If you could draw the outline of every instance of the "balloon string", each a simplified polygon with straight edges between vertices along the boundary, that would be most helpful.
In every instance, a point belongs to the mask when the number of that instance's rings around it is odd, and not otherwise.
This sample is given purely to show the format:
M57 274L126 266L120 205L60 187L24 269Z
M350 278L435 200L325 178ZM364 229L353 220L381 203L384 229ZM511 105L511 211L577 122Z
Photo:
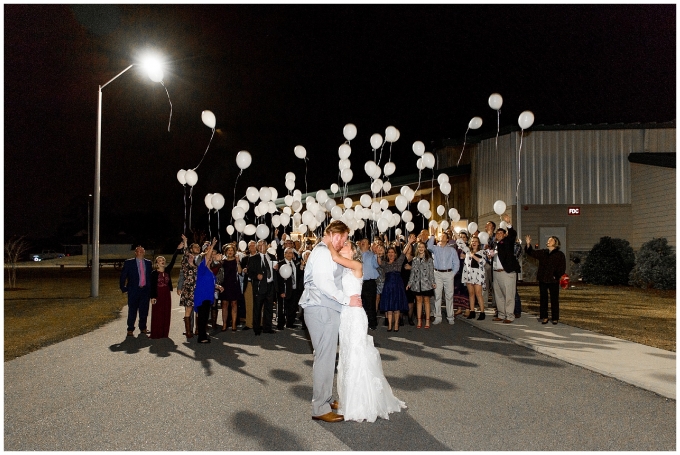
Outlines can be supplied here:
M243 169L241 169L235 180L234 189L234 194L233 198L232 209L235 207L235 203L236 187L238 180L243 171ZM233 216L230 220L231 223L233 220Z
M419 169L418 178L418 184L416 189L414 193L417 193L420 186L421 179L421 175L422 171L423 170Z
M463 155L464 149L465 149L466 139L467 134L469 130L469 125L468 127L465 134L464 138L464 142L462 150L460 156L458 160L457 166L458 166Z
M212 129L212 134L207 148L200 162L199 163L193 170L195 170L199 167L206 155L210 146L210 144L215 133L215 128Z
M216 210L217 214L218 222L217 230L218 234L218 248L220 252L221 250L221 240L220 229L219 210Z
M381 144L380 150L380 154L378 160L376 164L379 165L382 158L382 155L385 142L384 141L382 146Z
M306 156L305 158L305 193L309 192L308 191L307 182L307 163L309 159Z
M170 128L172 116L172 109L173 109L169 93L166 86L164 85L163 81L160 81L161 84L166 91L166 95L167 94L170 106L170 113L168 127L168 132L170 132Z
M495 145L496 149L496 153L498 153L498 141L500 126L500 108L497 112L497 132Z
M389 162L391 162L391 157L392 147L392 143L390 143L389 158Z
M184 216L183 233L185 233L186 235L187 229L187 206L186 189L186 185L187 184L183 185L183 189L184 209Z
M212 238L211 231L210 214L211 209L208 209L208 216L209 222L208 226L209 230L209 238Z
M517 205L519 200L518 197L518 192L521 180L521 152L523 136L524 129L522 129L521 136L519 151L518 156L518 179L516 191L516 203Z
M190 200L189 211L189 231L191 231L191 216L193 201L192 192L193 194L193 185L190 190L190 194L189 196Z

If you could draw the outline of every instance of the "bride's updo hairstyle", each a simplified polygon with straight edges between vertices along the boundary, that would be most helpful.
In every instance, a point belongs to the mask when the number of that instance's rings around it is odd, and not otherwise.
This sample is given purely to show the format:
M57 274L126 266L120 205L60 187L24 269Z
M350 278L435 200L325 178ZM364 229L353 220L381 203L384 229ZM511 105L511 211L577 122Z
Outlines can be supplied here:
M348 240L347 240L346 244L350 245L352 252L352 257L351 259L358 262L363 262L362 257L362 253L360 249L357 246L355 242Z

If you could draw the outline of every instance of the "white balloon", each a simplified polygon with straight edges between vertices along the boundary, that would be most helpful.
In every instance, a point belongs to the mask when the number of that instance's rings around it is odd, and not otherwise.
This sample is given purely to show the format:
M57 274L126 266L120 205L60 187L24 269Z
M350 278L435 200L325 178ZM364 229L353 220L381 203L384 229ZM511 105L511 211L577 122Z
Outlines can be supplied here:
M185 175L185 179L187 184L192 187L197 183L198 177L197 173L194 170L190 169L186 171Z
M213 208L216 210L220 210L224 205L225 201L225 198L219 193L214 193L211 200Z
M259 224L256 228L256 234L259 239L265 239L268 237L269 233L269 227L264 224Z
M259 199L260 195L258 190L254 187L248 187L246 191L246 197L250 203L254 203Z
M506 208L506 204L502 200L498 200L494 203L493 208L495 213L499 215L501 215L505 212Z
M272 247L271 247L266 250L266 252L269 254L275 256L276 254L276 249Z
M437 180L440 185L444 183L449 182L449 177L447 174L443 173L437 177Z
M373 213L380 213L381 209L381 206L379 201L373 201L371 204L370 208Z
M414 229L414 223L412 222L407 222L405 226L407 232L412 232Z
M351 181L353 176L353 173L351 169L345 169L341 171L341 178L343 181L343 182L347 183Z
M269 201L268 203L267 201L267 212L270 214L272 214L276 212L277 210L276 205L273 201Z
M377 179L373 181L370 186L372 193L375 194L379 193L382 189L382 185L383 183L381 179Z
M227 233L230 235L232 235L234 232L234 227L232 225L228 225L226 228Z
M241 219L236 219L234 222L234 227L236 230L239 233L244 231L246 224L245 220Z
M373 149L376 149L380 147L383 143L383 139L381 135L377 133L372 135L370 139L370 143Z
M382 172L380 166L375 165L377 166L376 167L372 176L370 176L374 179L376 179L380 178Z
M395 231L395 235L397 235L397 236L401 234L402 232L403 231L399 228L396 228Z
M290 214L283 212L285 213L280 214L279 219L282 226L286 226L289 224L290 220Z
M388 176L393 175L396 169L396 165L392 162L386 162L384 166L383 171L385 175L386 176Z
M387 193L391 190L392 184L388 181L383 183L383 191Z
M257 206L256 206L258 210L259 214L258 216L261 216L267 213L268 211L268 202L262 201L261 200Z
M351 220L355 218L355 213L353 209L351 208L347 208L344 213L343 215L343 219L347 221Z
M395 142L399 139L400 135L400 131L399 130L395 128L396 132L396 134L395 139L391 142Z
M507 229L507 223L505 221L501 221L499 225L499 228L506 229Z
M474 234L478 229L478 227L477 223L473 222L470 222L468 226L468 231L470 235Z
M386 210L382 212L380 217L383 218L390 220L391 219L393 214L392 213L389 209L386 209Z
M432 216L432 212L428 209L423 213L423 217L427 219L430 219Z
M360 198L360 202L363 207L368 207L370 206L372 202L372 198L367 194L363 194Z
M269 202L271 199L271 192L268 187L262 187L259 192L259 196L262 202Z
M337 184L333 183L330 187L332 193L334 194L338 192L339 188Z
M302 190L296 189L293 192L293 198L298 201L301 201L302 194L301 191Z
M522 129L526 129L532 126L534 122L534 114L530 111L525 111L520 114L518 121L519 125Z
M412 202L415 197L415 190L408 188L407 194L405 194L405 196L409 202Z
M487 232L481 232L478 234L478 238L481 245L485 245L488 243L489 237L489 236Z
M209 128L214 129L216 125L216 118L214 114L209 110L204 110L203 112L202 110L201 118L204 124L209 127Z
M325 190L318 190L316 194L316 198L320 205L321 204L325 204L329 197Z
M402 220L407 223L411 221L412 219L412 213L408 210L404 210L401 216Z
M338 150L338 154L340 159L347 159L351 154L351 147L347 144L345 143L340 146Z
M271 196L270 199L271 201L275 201L278 197L278 191L273 187L269 187L270 192Z
M324 211L320 210L315 214L315 219L316 219L318 223L320 223L324 221L326 217Z
M429 226L430 228L435 227L433 228L437 229L438 225L437 221L433 220L432 220L429 222Z
M449 195L451 191L451 185L449 182L445 182L442 184L440 184L440 192L445 195Z
M294 148L294 152L295 156L301 159L304 159L306 156L306 150L303 146L299 145Z
M424 199L423 199L419 201L417 205L417 208L420 213L425 213L430 208L430 204L428 200Z
M421 170L425 169L426 166L425 165L422 157L417 159L416 165L417 169Z
M244 229L243 231L245 235L253 235L256 233L257 227L252 224L247 224Z
M287 172L285 178L285 180L291 180L295 181L296 179L296 177L294 173L292 172Z
M339 205L338 207L337 205L333 207L330 212L332 217L337 220L339 220L342 216L342 210Z
M488 103L491 108L495 110L499 110L502 106L503 100L501 95L497 93L493 93L489 98Z
M292 210L295 212L299 212L302 207L302 203L300 201L296 200L295 200L291 206Z
M345 198L343 202L346 209L348 209L352 207L353 205L353 201L352 199L348 197L349 198Z
M239 168L243 170L248 168L252 162L252 158L249 152L247 151L239 151L236 157L236 163Z
M408 202L405 196L401 195L400 195L395 198L395 205L400 212L403 212L406 208L408 204Z
M384 219L385 218L380 218L377 222L377 226L380 233L382 233L388 229L389 228L389 224L388 220Z
M380 202L380 206L382 210L388 210L389 206L389 202L385 199L381 199Z
M388 126L385 131L385 140L388 142L395 142L397 139L397 131L395 127L393 126Z
M339 170L349 169L351 167L351 163L350 160L345 158L346 159L341 159L338 164Z
M336 204L336 202L334 199L330 198L329 198L324 205L326 209L326 210L330 211Z
M311 224L311 222L314 218L315 220L313 213L310 211L308 210L302 213L302 217L301 219L304 224Z
M283 208L283 213L290 215L293 213L290 206L287 206ZM292 202L291 203L292 205Z
M425 148L424 144L420 141L415 141L413 144L412 149L414 153L418 156L422 156L425 152Z
M434 155L430 152L425 152L422 158L424 166L431 169L434 168L435 163L435 159Z
M449 214L449 218L454 218L455 215L459 213L458 212L456 208L450 208L448 214Z
M177 173L177 178L180 184L184 185L187 183L185 178L186 170L182 169L180 169Z
M436 210L438 215L441 216L443 216L446 210L444 206L443 205L439 205Z
M271 222L272 220L272 226L275 228L279 226L281 224L280 219L280 215L277 214L277 215L272 216Z
M286 263L280 267L279 267L278 271L280 275L284 280L289 278L290 277L292 273L292 269L290 265Z
M231 215L234 220L238 220L243 219L245 215L245 211L240 207L239 206L235 206L232 210Z
M291 195L286 195L284 198L284 203L289 207L293 204L294 200L293 196Z
M289 179L285 181L285 187L289 190L293 190L295 187L295 181Z
M456 222L458 222L460 219L461 218L459 213L455 213L455 215L451 217L451 221Z
M470 121L468 125L469 128L472 129L477 129L481 127L482 123L483 122L481 117L473 117Z
M247 213L250 207L248 201L242 199L238 201L236 205L240 207L244 210L244 213Z
M374 174L376 167L376 163L371 160L367 160L364 166L364 169L367 175L370 177Z
M449 226L449 222L446 220L442 220L439 224L442 230L446 230Z
M243 240L242 239L239 243L239 248L241 251L245 251L247 247L247 243Z
M265 214L260 211L260 207L259 205L254 207L254 213L256 217L259 217L263 215L263 214Z
M213 193L208 193L204 198L204 202L206 206L209 210L213 209L212 200Z
M343 134L345 138L349 141L353 140L356 136L357 132L357 129L355 125L351 123L349 123L344 126L343 130Z

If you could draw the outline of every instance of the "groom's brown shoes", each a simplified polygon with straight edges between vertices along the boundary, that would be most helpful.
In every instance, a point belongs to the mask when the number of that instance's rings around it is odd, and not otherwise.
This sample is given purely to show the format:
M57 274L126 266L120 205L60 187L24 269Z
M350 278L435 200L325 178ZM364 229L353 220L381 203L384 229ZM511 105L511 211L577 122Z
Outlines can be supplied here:
M312 416L313 421L314 420L320 420L326 422L340 422L344 421L344 417L341 415L330 412L328 413L323 415L317 416Z
M339 404L337 400L336 400L330 403L331 410L338 410L339 408Z

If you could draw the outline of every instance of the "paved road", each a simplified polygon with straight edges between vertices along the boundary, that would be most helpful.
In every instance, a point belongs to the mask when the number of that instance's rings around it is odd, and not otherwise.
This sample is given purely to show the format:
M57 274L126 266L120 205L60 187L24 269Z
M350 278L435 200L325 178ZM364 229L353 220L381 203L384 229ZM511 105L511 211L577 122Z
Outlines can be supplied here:
M216 333L211 344L202 346L181 337L181 308L173 310L172 339L150 340L143 336L125 337L125 316L100 329L5 363L5 450L155 450L360 450L364 451L421 450L471 450L480 451L541 450L676 450L676 401L547 356L458 320L453 327L445 323L427 330L404 327L397 333L387 333L382 326L374 335L382 356L384 371L396 395L407 402L408 409L372 424L351 422L328 424L310 420L312 346L301 331L288 330L255 338L252 331Z

